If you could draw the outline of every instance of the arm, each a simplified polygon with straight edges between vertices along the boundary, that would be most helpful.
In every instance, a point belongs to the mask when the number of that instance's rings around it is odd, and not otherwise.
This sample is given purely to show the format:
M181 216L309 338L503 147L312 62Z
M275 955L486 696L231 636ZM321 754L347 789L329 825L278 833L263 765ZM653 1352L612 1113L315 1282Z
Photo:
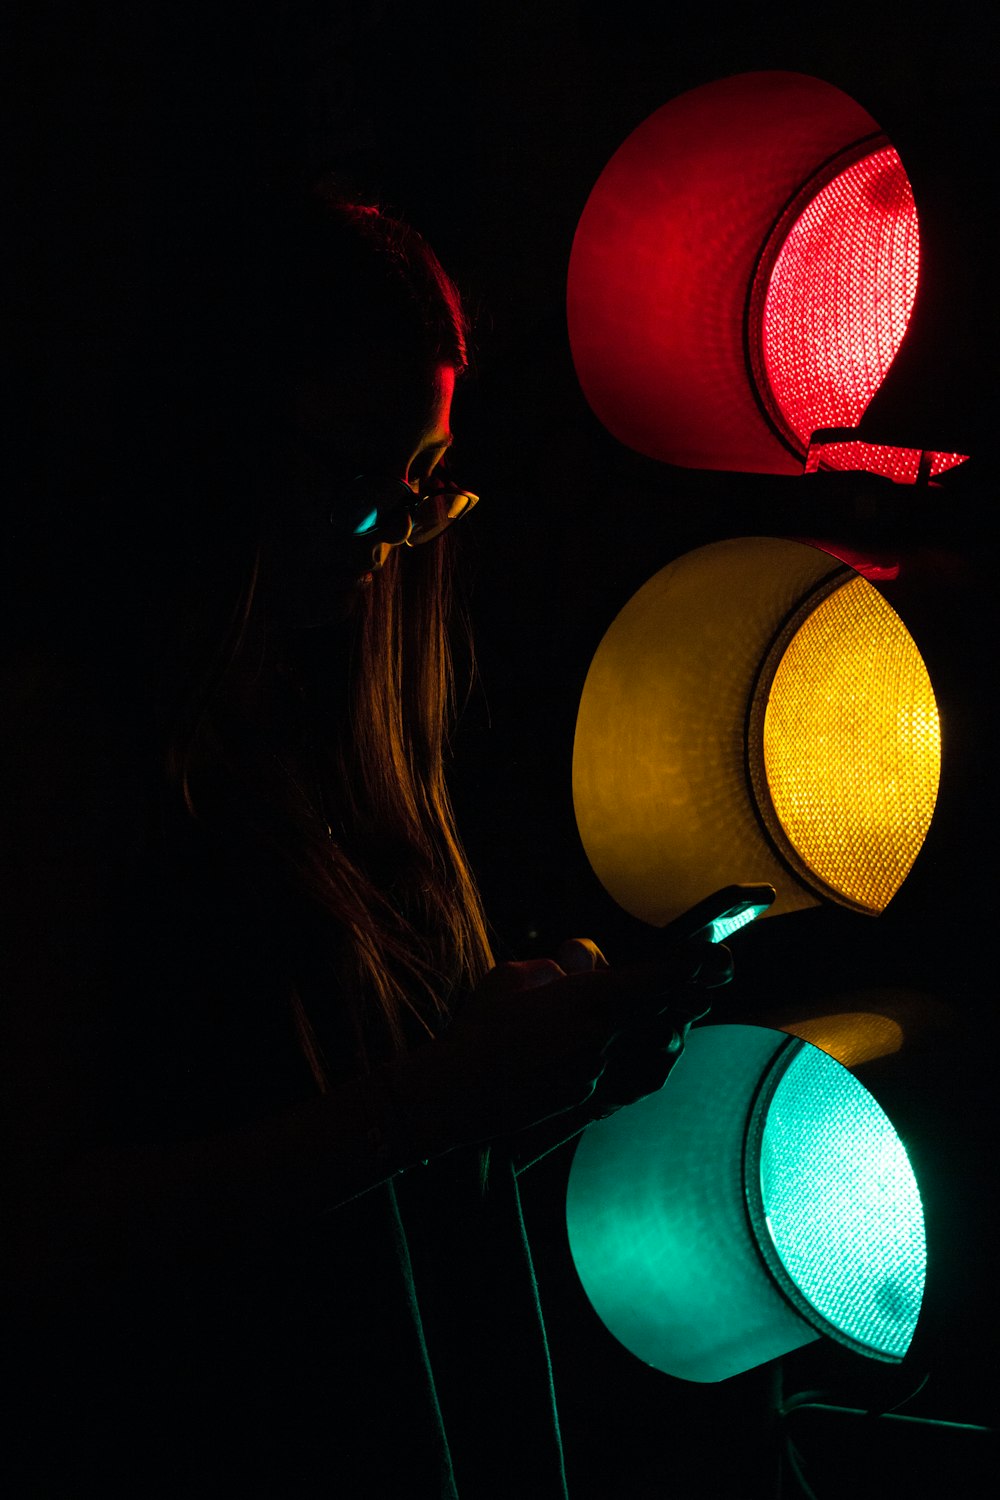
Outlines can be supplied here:
M549 960L500 966L464 1004L447 1034L368 1078L357 1078L300 1107L209 1138L153 1148L108 1141L93 1124L96 1075L77 1055L78 1013L90 985L99 985L107 962L100 946L116 872L129 867L141 794L123 726L97 722L84 693L38 668L4 684L6 701L32 730L6 734L0 786L8 794L3 824L3 911L11 926L2 954L4 1142L0 1169L8 1304L12 1311L49 1313L129 1277L142 1286L159 1273L170 1276L265 1250L270 1239L369 1190L397 1171L454 1149L512 1135L586 1105L607 1065L607 1049L642 1018L659 1015L699 966L683 955L667 969L644 975L566 971Z
M692 970L644 975L647 992L628 973L566 973L544 960L495 968L469 1000L446 1037L302 1106L213 1137L162 1147L81 1147L65 1125L38 1137L24 1133L12 1170L5 1170L5 1283L16 1310L45 1314L133 1277L138 1285L266 1251L269 1241L360 1195L399 1171L458 1148L498 1139L522 1141L534 1158L561 1141L594 1117L594 1094L614 1064L614 1046L636 1032L636 1006L648 1017ZM628 1100L662 1083L663 1054L641 1042L645 1072L640 1086L634 1058L628 1067ZM24 1056L24 1068L12 1068L12 1082L48 1071Z
M705 991L727 983L733 973L730 951L722 945L703 944L693 951L702 954L696 982L676 986L669 1005L648 1019L631 1026L606 1049L605 1064L590 1096L581 1104L521 1132L511 1144L511 1156L518 1175L579 1136L591 1124L663 1086L681 1056L690 1025L709 1010ZM561 945L556 956L560 967L566 974L599 972L608 968L607 960L591 940L569 940ZM660 972L656 969L633 970L633 974Z

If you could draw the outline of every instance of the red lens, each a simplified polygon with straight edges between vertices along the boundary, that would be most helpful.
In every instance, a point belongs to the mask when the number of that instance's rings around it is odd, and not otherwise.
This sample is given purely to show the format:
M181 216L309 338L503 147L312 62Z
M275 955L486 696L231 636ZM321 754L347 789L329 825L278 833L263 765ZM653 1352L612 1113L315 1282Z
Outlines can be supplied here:
M760 330L767 393L785 427L804 450L817 428L855 427L886 375L903 339L915 299L919 268L919 233L917 213L909 181L896 150L887 145L842 170L812 197L786 233L769 274ZM822 458L828 467L854 467L853 462L838 463L840 445L829 445Z

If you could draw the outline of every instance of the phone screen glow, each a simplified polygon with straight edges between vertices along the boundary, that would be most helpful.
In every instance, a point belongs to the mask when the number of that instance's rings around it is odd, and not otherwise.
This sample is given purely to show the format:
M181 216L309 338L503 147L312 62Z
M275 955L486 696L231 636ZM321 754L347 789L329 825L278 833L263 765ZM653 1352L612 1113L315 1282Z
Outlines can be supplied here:
M722 942L730 935L751 922L761 913L767 909L766 905L747 903L730 909L711 923L709 927L710 941L714 943Z

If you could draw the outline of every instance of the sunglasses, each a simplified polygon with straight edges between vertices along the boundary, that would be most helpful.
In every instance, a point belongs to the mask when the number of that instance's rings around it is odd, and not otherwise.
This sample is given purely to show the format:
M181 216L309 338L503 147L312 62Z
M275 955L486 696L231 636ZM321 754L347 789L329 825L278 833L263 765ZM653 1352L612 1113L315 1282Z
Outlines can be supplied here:
M338 525L345 510L350 522L352 534L361 539L383 544L389 537L393 543L414 547L433 540L457 520L468 514L478 502L478 496L456 485L445 475L436 473L423 489L416 491L405 481L396 477L360 474L348 485L342 497L346 504L331 515L331 522Z

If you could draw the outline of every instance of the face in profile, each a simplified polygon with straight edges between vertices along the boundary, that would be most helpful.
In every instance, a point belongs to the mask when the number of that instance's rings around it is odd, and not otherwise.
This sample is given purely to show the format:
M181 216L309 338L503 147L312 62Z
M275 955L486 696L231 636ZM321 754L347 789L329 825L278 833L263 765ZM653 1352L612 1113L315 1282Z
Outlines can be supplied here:
M273 610L286 628L310 629L346 618L359 591L372 585L375 573L395 547L404 544L409 530L405 509L391 509L377 527L358 534L367 517L357 514L357 475L405 483L417 499L452 443L451 412L456 372L449 364L438 365L429 377L403 379L389 360L372 361L341 391L316 384L300 392L292 467L287 494L281 498L268 550L267 574Z

